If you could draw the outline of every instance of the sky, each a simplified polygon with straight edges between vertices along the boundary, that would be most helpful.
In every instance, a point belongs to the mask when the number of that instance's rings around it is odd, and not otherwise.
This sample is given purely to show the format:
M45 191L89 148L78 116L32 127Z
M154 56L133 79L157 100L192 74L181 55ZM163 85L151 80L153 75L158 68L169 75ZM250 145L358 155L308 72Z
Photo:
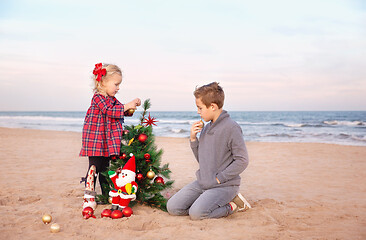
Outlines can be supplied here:
M87 111L93 94L91 77L94 65L99 62L116 64L123 70L123 80L120 91L116 96L123 104L137 97L143 100L150 98L153 111L196 111L193 92L196 87L215 81L219 82L225 92L225 102L224 109L232 111L285 111L366 110L366 0L279 0L275 1L219 0L186 0L182 1L160 0L133 1L49 0L0 0L0 111Z

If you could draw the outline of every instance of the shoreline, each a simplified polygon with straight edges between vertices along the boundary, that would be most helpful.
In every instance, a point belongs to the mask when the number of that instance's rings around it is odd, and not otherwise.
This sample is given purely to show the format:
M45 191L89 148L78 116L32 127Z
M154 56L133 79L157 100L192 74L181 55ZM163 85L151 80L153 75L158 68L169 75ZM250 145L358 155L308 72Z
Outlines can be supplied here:
M88 160L78 156L81 145L81 134L74 132L10 128L0 128L0 212L2 219L0 226L0 239L7 239L92 239L113 239L118 235L133 236L134 239L170 239L173 233L176 239L220 239L224 236L229 239L274 239L366 239L366 182L366 147L318 143L286 143L246 142L250 160L248 168L241 174L241 184L240 191L251 204L253 208L245 212L239 212L225 218L194 221L185 216L181 217L171 216L165 212L145 206L138 205L133 208L134 213L132 217L118 220L100 218L100 214L108 205L99 205L95 213L97 219L83 220L81 212L83 185L78 182L87 170ZM168 163L172 172L171 179L175 181L172 189L166 193L168 197L195 179L195 173L198 167L186 138L156 137L155 142L158 148L163 150L162 163ZM54 234L50 233L49 225L44 225L41 220L44 213L51 214L53 221L61 225L61 232Z

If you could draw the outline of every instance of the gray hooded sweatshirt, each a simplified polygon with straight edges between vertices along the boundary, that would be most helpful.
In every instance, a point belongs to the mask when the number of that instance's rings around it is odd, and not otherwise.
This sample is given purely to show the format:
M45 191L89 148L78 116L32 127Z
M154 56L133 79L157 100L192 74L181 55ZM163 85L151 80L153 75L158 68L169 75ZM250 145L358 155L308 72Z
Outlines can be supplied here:
M219 117L214 123L210 122L203 129L198 139L190 144L194 155L199 164L199 169L196 173L197 180L203 189L208 189L217 187L240 186L241 177L238 175L245 170L248 164L248 156L241 128L236 122L231 119L227 111L223 110ZM216 176L219 180L220 184L217 183Z

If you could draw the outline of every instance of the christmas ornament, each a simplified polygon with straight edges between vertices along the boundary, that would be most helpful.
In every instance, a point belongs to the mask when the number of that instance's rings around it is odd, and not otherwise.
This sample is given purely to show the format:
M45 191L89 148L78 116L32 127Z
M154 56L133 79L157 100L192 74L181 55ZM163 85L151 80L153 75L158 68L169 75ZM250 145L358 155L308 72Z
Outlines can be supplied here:
M120 159L124 159L122 160L126 159L127 156L126 153L122 153L122 156L121 154Z
M128 217L129 217L133 214L133 210L129 207L125 207L122 212L123 214L123 216Z
M108 200L109 204L112 204L112 197L109 197Z
M147 140L148 136L146 134L142 133L138 136L138 140L142 143L143 143Z
M156 118L153 117L152 119L149 112L149 114L148 119L144 119L144 120L145 121L141 122L145 124L145 126L149 126L153 125L158 126L154 123L159 121L155 120Z
M150 163L151 161L152 160L148 159L144 161L147 163Z
M204 122L202 120L201 118L199 128L203 129L202 128L204 127Z
M50 232L55 233L59 232L60 230L60 225L56 223L53 223L50 227Z
M136 125L134 128L136 130L138 130L143 127L140 125Z
M147 154L144 154L144 158L147 160L151 158L149 157L151 157L149 153L145 153Z
M89 207L87 207L83 209L82 214L84 218L85 219L89 219L90 217L97 218L94 216L94 212L93 208Z
M140 173L136 175L137 180L140 181L143 179L143 174Z
M134 138L133 138L129 141L128 146L130 146L134 140Z
M44 224L49 224L52 220L52 219L51 215L47 214L45 214L44 216L43 214L42 220Z
M146 173L147 178L152 179L155 177L155 172L154 172L150 169L147 173L147 175Z
M136 171L135 156L131 153L131 157L124 166L123 168L116 171L108 171L108 174L115 188L108 193L112 198L112 209L124 208L127 207L130 202L136 199L136 194L138 187L137 183L135 181Z
M130 116L132 116L135 111L135 109L128 109L127 111Z
M104 217L109 217L107 218L111 217L111 215L112 211L109 209L104 209L101 214L102 219Z
M128 131L127 129L123 131L123 134L126 135L129 133L129 129Z
M111 214L111 218L114 219L118 219L123 217L123 213L119 210L114 210Z
M160 184L164 184L164 179L161 177L159 176L155 178L154 181L156 183Z

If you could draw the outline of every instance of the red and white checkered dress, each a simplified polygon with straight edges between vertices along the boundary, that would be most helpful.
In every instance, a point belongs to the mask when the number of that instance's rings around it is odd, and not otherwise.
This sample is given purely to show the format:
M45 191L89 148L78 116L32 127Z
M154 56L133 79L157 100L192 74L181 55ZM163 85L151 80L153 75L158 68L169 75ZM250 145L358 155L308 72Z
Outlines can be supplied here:
M91 103L91 105L87 112L85 117L82 135L82 148L80 152L80 156L101 156L108 157L114 155L119 155L123 129L122 124L124 120L124 105L119 102L115 97L104 96L100 94L94 94Z

